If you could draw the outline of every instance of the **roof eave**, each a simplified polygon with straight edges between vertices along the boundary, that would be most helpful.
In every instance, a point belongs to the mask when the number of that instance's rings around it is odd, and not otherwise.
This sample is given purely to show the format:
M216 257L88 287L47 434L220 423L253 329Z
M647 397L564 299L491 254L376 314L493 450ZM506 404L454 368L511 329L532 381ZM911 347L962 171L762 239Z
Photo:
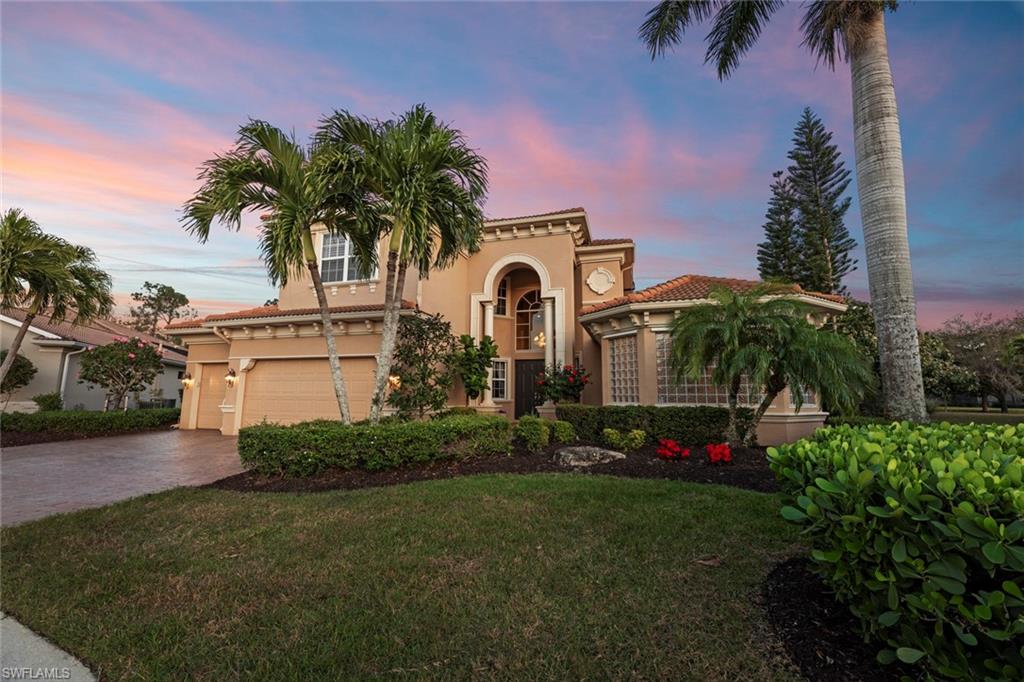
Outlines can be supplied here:
M605 318L637 311L648 311L662 309L672 310L681 309L698 305L715 303L710 299L705 298L701 299L688 299L672 301L641 301L627 302L580 315L579 319L580 323L594 322ZM765 300L776 298L784 298L797 300L813 306L844 313L849 307L845 304L802 294L775 294L769 296L761 297Z

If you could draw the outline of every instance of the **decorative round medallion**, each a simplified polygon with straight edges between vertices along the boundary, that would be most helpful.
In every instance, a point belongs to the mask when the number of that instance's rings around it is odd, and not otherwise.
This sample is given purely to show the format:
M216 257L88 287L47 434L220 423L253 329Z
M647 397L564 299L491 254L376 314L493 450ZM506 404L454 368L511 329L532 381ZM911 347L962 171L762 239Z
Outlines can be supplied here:
M589 274L586 280L587 285L595 294L602 295L610 290L616 281L614 275L608 270L602 267L598 267Z

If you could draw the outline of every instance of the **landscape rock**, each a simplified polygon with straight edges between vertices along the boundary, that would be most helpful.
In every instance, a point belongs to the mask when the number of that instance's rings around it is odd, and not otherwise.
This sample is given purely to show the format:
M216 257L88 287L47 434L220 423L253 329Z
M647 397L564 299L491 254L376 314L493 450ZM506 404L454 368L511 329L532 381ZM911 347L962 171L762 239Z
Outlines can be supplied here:
M574 446L560 449L555 453L553 460L559 465L571 467L585 467L597 464L601 464L626 458L626 454L593 446Z

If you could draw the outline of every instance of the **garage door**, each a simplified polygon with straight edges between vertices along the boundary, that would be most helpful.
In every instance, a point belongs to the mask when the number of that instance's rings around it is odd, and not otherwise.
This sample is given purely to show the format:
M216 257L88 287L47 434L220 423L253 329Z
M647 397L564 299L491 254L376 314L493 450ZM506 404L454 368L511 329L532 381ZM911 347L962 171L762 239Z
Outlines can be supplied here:
M285 424L322 418L337 419L339 414L327 359L289 359L285 360L257 360L255 366L246 374L243 407L242 426L258 423L264 420ZM368 417L373 378L376 365L374 358L342 358L341 363L349 398L349 406L354 421Z
M200 385L196 428L203 429L220 429L222 425L222 414L220 407L225 395L226 387L225 376L228 370L228 363L219 364L203 364Z

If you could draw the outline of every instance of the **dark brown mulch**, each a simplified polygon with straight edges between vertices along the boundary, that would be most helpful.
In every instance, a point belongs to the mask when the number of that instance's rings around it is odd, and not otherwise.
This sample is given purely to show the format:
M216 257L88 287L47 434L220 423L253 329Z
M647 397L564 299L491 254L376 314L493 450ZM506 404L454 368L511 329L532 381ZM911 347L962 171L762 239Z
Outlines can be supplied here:
M778 488L761 448L738 448L733 451L733 461L728 464L707 465L703 448L691 448L691 457L681 461L663 461L656 456L655 446L648 446L628 454L624 460L577 469L562 467L552 462L552 456L561 446L551 446L541 453L533 454L518 449L508 456L492 456L408 466L392 470L378 471L331 469L310 477L300 478L261 475L253 472L245 472L211 483L211 487L227 490L263 492L312 492L341 489L345 490L393 485L425 480L449 478L466 475L504 473L521 474L548 472L576 472L638 478L665 479L728 485L763 492L775 492Z
M915 678L914 672L901 665L883 666L876 661L878 648L865 643L857 628L857 621L847 606L837 601L819 576L811 571L811 561L804 558L793 558L777 565L767 577L762 587L762 596L768 619L790 658L810 682L858 682L899 680L903 674Z
M170 430L173 425L168 425L147 429L142 429L130 431L97 432L54 432L50 431L34 432L10 431L4 430L0 436L0 443L4 448L41 443L77 440L135 434L156 431L163 431Z

